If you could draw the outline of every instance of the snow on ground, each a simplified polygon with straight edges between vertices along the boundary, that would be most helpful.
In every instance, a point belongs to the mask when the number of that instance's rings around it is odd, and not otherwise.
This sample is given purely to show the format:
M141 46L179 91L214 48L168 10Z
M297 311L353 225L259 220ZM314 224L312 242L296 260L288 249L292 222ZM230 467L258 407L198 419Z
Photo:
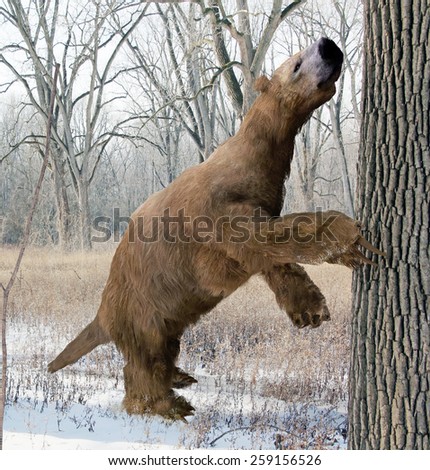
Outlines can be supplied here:
M275 434L289 436L281 431L289 427L289 415L295 412L286 404L276 400L254 397L248 394L237 395L233 394L222 396L215 388L216 379L197 374L200 383L182 392L196 407L196 415L188 419L189 424L179 422L169 423L157 417L128 416L121 408L122 388L110 389L111 383L106 379L107 388L103 391L98 390L86 403L67 403L59 401L46 402L40 394L32 395L27 392L6 407L4 449L103 449L169 449L192 448L253 449L274 449ZM337 428L344 420L344 414L322 408L312 408L305 411L310 422L317 423L320 418L331 421L332 434L326 444L328 448L344 448L345 446ZM299 419L303 419L303 414L294 409ZM257 418L260 408L262 419Z
M17 315L8 322L8 369L7 402L4 427L4 449L29 449L189 449L202 448L235 449L276 449L275 440L283 448L334 449L347 447L339 431L345 426L345 409L327 406L322 403L289 403L263 391L262 379L271 380L278 371L254 366L252 357L246 356L250 371L235 367L233 371L226 363L225 369L208 372L203 363L189 371L198 379L198 384L180 391L196 409L195 416L188 418L188 424L181 422L167 422L158 417L129 416L122 410L121 403L124 395L122 375L123 359L112 345L102 346L76 364L54 374L47 374L46 365L66 343L65 337L73 337L78 326L66 322L64 328L47 318ZM186 369L188 364L179 363Z

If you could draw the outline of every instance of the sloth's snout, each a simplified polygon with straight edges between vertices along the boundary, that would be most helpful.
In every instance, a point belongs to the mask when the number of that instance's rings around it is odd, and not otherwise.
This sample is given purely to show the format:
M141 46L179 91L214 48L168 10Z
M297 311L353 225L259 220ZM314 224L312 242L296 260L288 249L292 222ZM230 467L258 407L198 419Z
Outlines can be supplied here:
M334 66L340 66L343 61L343 53L335 43L335 42L327 38L321 38L318 42L318 50L321 57L324 61Z

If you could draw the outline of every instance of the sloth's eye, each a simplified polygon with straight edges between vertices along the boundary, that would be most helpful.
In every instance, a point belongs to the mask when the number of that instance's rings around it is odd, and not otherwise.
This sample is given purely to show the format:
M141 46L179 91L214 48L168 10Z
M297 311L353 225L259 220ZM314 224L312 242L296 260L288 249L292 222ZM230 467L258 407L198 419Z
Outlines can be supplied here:
M294 71L295 74L300 68L302 63L302 61L298 61L295 66Z

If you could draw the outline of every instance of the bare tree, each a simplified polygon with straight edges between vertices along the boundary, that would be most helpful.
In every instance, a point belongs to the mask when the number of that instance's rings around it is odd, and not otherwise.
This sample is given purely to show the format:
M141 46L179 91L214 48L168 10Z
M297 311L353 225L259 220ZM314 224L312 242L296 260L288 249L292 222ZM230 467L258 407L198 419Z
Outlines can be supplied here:
M357 217L362 221L372 244L387 251L386 259L377 266L368 266L354 272L353 286L352 347L349 394L349 448L357 449L430 449L430 252L429 248L430 180L430 108L430 44L428 40L428 27L430 23L430 8L427 0L415 0L411 2L387 2L375 7L374 2L365 1L365 44L363 98L363 120L358 175Z
M316 210L315 195L318 191L316 184L318 180L327 180L324 176L320 175L319 166L324 148L330 135L328 126L323 123L323 109L321 108L315 111L312 119L305 124L302 129L296 140L296 148L297 158L294 160L297 167L297 173L296 173L305 204L305 209L311 211Z
M215 67L210 57L210 49L205 38L206 32L202 24L195 21L196 5L190 5L187 10L177 5L170 5L164 8L157 6L158 15L147 19L152 32L149 39L143 30L140 34L135 34L127 40L130 57L136 67L135 82L145 99L138 102L134 100L136 108L135 115L144 115L143 126L151 122L159 129L166 128L166 119L168 115L175 126L180 126L196 146L199 153L199 162L211 154L216 143L215 132L216 109L218 105L215 99L220 97L216 92L215 78L219 72L214 72ZM169 150L165 147L162 151L168 154Z
M304 4L306 0L294 0L285 7L282 0L273 0L269 15L265 13L265 9L254 3L252 11L247 0L236 0L236 2L224 2L220 0L201 0L200 4L203 14L209 16L212 28L214 48L219 65L223 71L223 75L231 101L236 112L239 116L243 116L250 107L256 96L254 89L254 82L262 72L266 56L272 40L278 28L295 9ZM239 52L238 57L233 56L233 52L236 48ZM254 21L254 17L259 17L259 21ZM232 41L235 46L229 46Z
M22 1L7 0L0 9L0 13L7 22L14 27L21 40L18 44L10 44L4 47L0 56L0 63L4 64L24 88L32 106L46 122L49 99L49 76L55 61L61 63L62 73L60 85L60 95L54 115L53 136L53 172L57 197L58 213L65 231L68 224L68 208L66 182L66 171L68 172L79 204L79 215L81 230L81 247L86 249L91 247L90 214L88 191L98 165L113 135L100 126L103 115L111 103L119 98L106 90L126 68L114 72L113 64L126 39L145 16L148 5L141 7L139 2L132 4L120 0L107 4L98 0L85 9L79 10L71 4L60 5L59 0L48 2L41 0L29 0L24 8ZM111 28L110 16L121 11L124 23L119 30ZM32 71L28 74L18 68L16 53L30 62ZM62 15L63 28L60 35L58 20L60 11ZM82 87L83 76L89 77L86 86Z
M210 155L218 142L234 132L236 118L243 115L255 98L254 81L261 73L268 48L279 25L302 1L296 1L283 8L281 1L274 1L269 19L265 16L263 7L252 5L256 11L250 10L247 1L237 1L232 11L226 11L228 3L200 1L187 7L172 4L166 7L157 6L158 17L152 18L152 36L159 38L156 44L144 36L133 35L127 42L134 61L144 75L135 77L140 81L144 80L146 84L142 89L149 89L160 96L149 113L154 122L160 115L160 110L167 106L172 109L172 115L183 127L198 149L201 162ZM226 93L220 83L220 77L224 77ZM239 51L239 57L232 56L234 49ZM172 77L162 74L166 70L171 71ZM224 96L230 97L227 106ZM233 107L234 112L225 112ZM154 46L157 52L154 58Z

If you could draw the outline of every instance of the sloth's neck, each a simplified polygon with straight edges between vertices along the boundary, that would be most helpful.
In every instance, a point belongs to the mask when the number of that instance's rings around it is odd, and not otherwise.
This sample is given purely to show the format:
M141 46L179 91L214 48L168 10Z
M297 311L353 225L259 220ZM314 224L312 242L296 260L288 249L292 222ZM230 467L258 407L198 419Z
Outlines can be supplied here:
M240 153L240 157L245 163L249 171L249 177L253 181L248 186L253 188L255 192L261 196L261 201L274 216L279 215L283 205L285 180L289 178L294 151L295 138L306 118L299 116L273 96L265 94L257 99L245 118L237 135L243 147Z
M295 137L308 117L303 117L287 106L274 96L265 94L258 97L246 116L239 131L245 144L251 151L247 158L253 159L255 164L262 170L267 170L268 174L273 174L274 179L284 181L289 176L294 150Z

